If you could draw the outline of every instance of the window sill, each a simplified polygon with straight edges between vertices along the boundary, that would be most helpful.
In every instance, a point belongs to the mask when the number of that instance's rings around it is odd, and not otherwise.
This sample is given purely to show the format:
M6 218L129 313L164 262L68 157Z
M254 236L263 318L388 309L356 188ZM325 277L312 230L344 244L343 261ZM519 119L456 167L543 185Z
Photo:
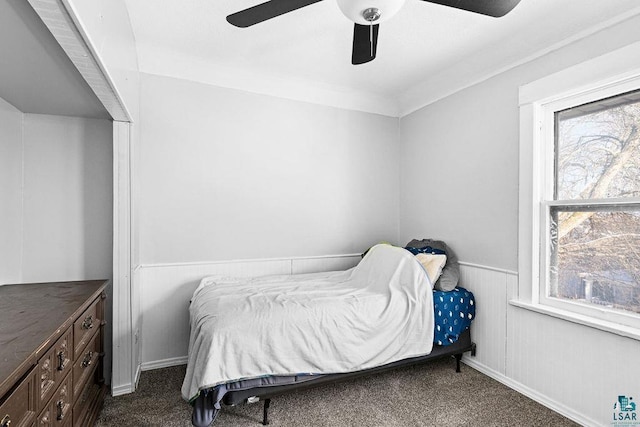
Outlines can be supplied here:
M513 306L529 310L541 314L553 317L600 330L640 341L640 329L612 322L602 320L549 306L524 302L510 299L509 304Z

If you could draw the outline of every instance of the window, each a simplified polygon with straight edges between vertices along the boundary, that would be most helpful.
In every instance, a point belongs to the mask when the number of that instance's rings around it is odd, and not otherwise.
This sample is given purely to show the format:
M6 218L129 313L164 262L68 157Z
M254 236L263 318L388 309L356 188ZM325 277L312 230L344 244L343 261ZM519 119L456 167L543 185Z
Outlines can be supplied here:
M520 88L521 133L520 152L519 298L513 304L640 339L640 60L633 64L635 68L622 74L619 65L632 55L638 59L640 44L635 44L608 55L583 63Z
M599 314L608 319L626 323L620 316L640 317L640 91L634 91L555 111L562 103L552 103L546 107L548 119L553 114L553 138L544 138L543 143L550 146L550 161L554 165L546 169L551 175L551 186L544 192L542 205L545 255L541 273L546 282L540 288L540 300L552 305L561 306L566 302L583 307L571 307L575 310L599 308Z

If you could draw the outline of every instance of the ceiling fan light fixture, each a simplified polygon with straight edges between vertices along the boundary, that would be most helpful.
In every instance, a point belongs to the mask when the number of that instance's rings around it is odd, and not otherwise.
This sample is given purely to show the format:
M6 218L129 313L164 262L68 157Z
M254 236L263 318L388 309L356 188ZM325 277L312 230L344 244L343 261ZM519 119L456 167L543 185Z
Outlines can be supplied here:
M379 24L391 18L398 12L405 2L405 0L337 0L337 4L344 15L351 21L357 24L364 25L369 25L373 22Z

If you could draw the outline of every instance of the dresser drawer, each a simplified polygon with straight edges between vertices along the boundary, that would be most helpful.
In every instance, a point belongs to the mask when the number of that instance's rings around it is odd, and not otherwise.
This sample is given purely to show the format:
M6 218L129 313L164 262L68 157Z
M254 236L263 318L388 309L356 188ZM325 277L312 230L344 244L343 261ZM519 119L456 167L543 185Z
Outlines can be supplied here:
M49 400L52 397L57 385L55 371L56 367L55 364L54 349L52 346L45 354L41 356L35 369L36 371L36 410L39 412Z
M71 351L72 343L72 329L68 328L65 332L44 355L40 357L36 369L37 411L41 411L52 396L54 392L58 387L63 379L72 369Z
M24 427L31 426L36 417L36 371L34 368L11 393L4 400L0 406L0 426L9 425L12 427Z
M55 394L52 400L51 404L52 422L53 420L52 426L57 427L63 427L72 417L72 408L73 400L71 375L69 375Z
M73 331L70 327L63 335L62 337L57 340L53 347L54 351L55 378L58 383L66 376L68 372L71 372L73 364L73 356L72 352L73 344Z
M96 330L100 328L102 319L98 317L102 315L102 310L99 306L102 302L102 298L97 298L77 319L74 323L73 328L74 356L74 361L78 361L80 354L89 340L91 339Z
M73 410L73 426L83 426L88 425L87 418L95 420L95 416L97 416L97 411L99 411L101 403L100 399L101 389L99 385L90 381L81 392L79 396L76 398Z
M70 424L72 416L72 406L73 402L72 389L72 376L68 375L62 382L60 386L54 394L52 399L40 414L37 425L39 427L64 427Z
M76 359L73 368L73 393L75 398L77 398L92 375L101 355L101 339L102 331L98 331L93 337L82 353Z

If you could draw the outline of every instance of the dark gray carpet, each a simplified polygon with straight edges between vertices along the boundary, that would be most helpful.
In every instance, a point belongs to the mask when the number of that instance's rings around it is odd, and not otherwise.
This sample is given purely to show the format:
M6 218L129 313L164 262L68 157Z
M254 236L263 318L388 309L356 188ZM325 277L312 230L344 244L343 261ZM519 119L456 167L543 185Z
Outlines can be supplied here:
M462 373L455 374L455 359L442 359L420 366L399 369L386 373L274 398L271 403L270 418L271 426L495 426L576 426L573 422L469 367L462 364ZM132 394L113 398L109 396L95 426L102 427L190 426L191 407L181 399L180 389L185 370L184 366L142 372L138 390ZM231 407L224 406L221 412L213 427L238 426L260 427L262 418L262 402L254 404Z

